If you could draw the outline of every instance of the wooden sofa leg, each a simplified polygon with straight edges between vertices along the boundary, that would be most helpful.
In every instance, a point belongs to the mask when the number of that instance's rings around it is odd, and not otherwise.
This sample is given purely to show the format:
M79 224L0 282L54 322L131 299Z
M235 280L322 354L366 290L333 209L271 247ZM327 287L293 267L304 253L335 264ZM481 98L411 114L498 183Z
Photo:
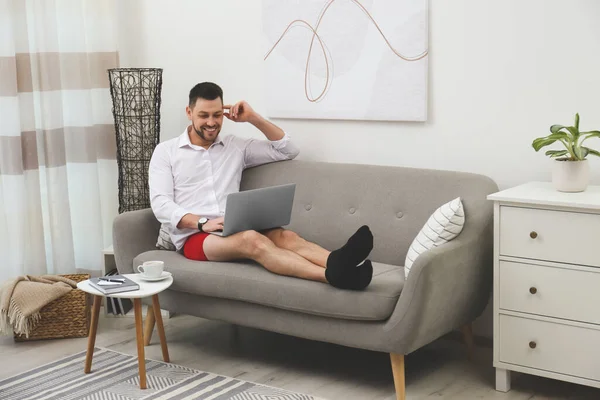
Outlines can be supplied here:
M404 355L392 353L390 353L392 369L397 400L406 400L405 381L405 376Z
M144 345L147 346L150 344L151 339L154 327L155 327L155 316L153 311L153 307L152 305L148 305L146 316L146 318L144 328Z
M461 328L461 329L463 336L463 338L467 347L467 352L468 358L469 360L473 360L474 356L474 352L475 348L472 328L472 324L470 323L465 325Z

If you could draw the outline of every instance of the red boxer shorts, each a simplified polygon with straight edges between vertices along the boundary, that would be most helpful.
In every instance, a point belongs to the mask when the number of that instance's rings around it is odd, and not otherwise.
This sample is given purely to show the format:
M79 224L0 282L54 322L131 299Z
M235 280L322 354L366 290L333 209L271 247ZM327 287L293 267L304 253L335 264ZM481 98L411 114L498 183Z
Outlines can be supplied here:
M208 233L200 232L188 237L185 243L183 249L184 256L189 259L199 261L208 261L208 260L204 252L203 245L205 240L209 235Z

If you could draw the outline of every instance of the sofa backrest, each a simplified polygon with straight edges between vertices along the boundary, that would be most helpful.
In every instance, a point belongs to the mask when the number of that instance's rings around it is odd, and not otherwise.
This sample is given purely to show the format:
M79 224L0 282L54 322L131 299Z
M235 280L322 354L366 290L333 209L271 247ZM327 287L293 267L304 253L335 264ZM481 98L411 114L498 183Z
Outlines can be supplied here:
M374 235L374 249L370 256L373 261L402 266L410 244L433 212L441 205L460 196L465 210L466 222L461 235L492 223L493 205L485 196L498 190L497 186L489 177L471 173L401 167L354 164L343 164L294 160L267 164L244 171L240 190L245 190L289 183L297 183L291 222L286 228L293 230L306 239L331 250L341 247L350 235L363 224L369 225Z

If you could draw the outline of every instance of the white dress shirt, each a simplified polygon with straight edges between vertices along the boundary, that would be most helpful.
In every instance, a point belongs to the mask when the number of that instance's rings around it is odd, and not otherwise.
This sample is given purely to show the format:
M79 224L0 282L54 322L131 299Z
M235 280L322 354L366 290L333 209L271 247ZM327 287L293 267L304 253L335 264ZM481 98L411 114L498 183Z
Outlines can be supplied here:
M227 194L239 191L243 169L271 162L293 159L300 153L287 134L280 140L274 141L238 138L232 135L221 138L221 133L208 149L191 144L187 129L179 136L158 144L153 153L149 166L149 184L151 207L155 215L169 233L171 239L177 250L182 248L188 236L198 232L198 229L178 229L177 225L185 214L190 213L209 218L224 217Z

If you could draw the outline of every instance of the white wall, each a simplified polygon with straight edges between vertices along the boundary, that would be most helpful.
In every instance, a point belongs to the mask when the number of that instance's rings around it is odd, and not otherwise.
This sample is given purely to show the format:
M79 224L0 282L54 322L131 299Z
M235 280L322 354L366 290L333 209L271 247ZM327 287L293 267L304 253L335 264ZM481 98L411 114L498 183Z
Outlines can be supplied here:
M477 172L490 176L503 188L532 180L550 180L550 160L530 147L534 137L546 135L551 124L571 125L575 112L581 113L581 129L600 130L600 23L600 0L430 0L429 120L425 123L392 123L309 120L274 120L292 135L302 150L299 159L420 167ZM119 2L121 65L127 67L163 67L162 140L171 138L182 132L187 123L184 111L189 90L195 83L214 80L224 88L226 103L246 99L258 112L264 112L262 62L265 51L261 34L261 2L254 0L130 0ZM245 136L260 136L249 127L226 122L225 131ZM600 160L592 159L593 183L600 184ZM479 332L488 334L492 329L488 311L479 326ZM592 142L600 151L600 139Z

